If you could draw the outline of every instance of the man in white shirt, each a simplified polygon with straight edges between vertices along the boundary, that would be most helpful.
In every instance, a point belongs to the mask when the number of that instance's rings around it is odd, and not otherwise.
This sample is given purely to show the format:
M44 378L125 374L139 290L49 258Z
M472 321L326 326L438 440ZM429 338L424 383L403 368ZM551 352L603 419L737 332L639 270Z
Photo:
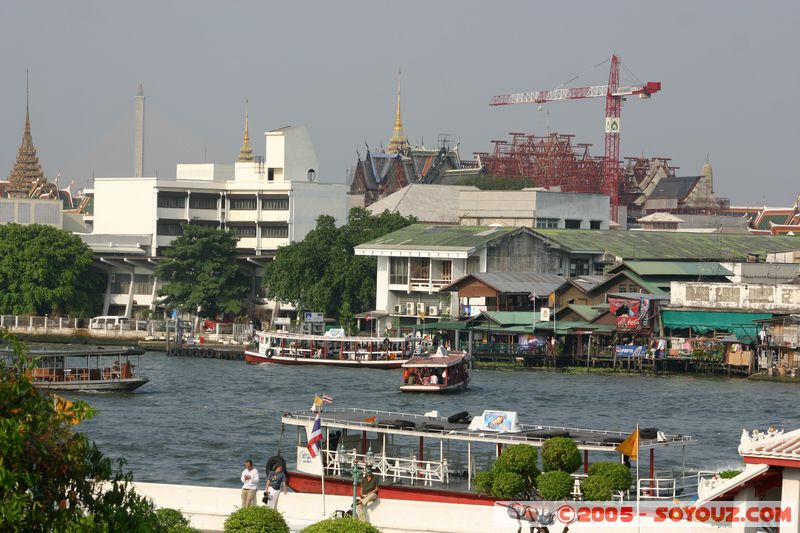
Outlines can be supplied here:
M242 472L241 476L241 480L243 484L241 497L242 503L241 507L243 508L255 505L255 499L257 491L259 476L257 471L253 466L252 460L247 459L244 464L245 468Z
M433 385L438 385L439 381L438 380L438 376L435 372L431 374L430 379L430 384Z

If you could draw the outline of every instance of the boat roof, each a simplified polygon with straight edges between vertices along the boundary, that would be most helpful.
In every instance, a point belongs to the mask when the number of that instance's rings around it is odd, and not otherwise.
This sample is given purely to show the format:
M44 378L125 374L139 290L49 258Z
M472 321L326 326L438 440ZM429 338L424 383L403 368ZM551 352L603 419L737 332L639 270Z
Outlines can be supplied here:
M462 363L465 357L462 353L457 355L435 356L413 356L401 365L405 368L443 368L453 366Z
M614 452L621 439L628 437L630 432L624 431L589 429L539 424L519 424L520 431L512 433L501 433L481 430L469 432L467 423L450 423L445 417L355 408L332 408L321 412L321 423L323 427L375 432L381 434L392 434L433 438L445 440L494 443L510 445L524 443L540 448L549 437L546 433L555 431L567 432L580 450ZM640 438L640 449L647 449L681 445L695 444L696 440L690 436L678 434L665 434L664 440ZM308 426L314 422L317 413L306 410L284 412L281 420L283 424ZM382 427L380 423L397 421L412 422L415 427ZM606 442L610 438L617 442Z
M311 335L278 331L262 331L257 334L263 337L269 337L284 338L290 340L303 340L344 342L383 343L388 339L389 342L407 342L416 338L411 336L399 337L373 337L351 336L343 336L339 337L320 335Z
M124 346L110 347L81 345L79 346L71 346L39 348L29 349L27 355L32 358L80 357L88 357L86 356L98 357L103 356L112 357L140 355L145 352L140 348L132 346L128 347ZM14 352L9 348L0 347L0 356L6 356L10 355Z

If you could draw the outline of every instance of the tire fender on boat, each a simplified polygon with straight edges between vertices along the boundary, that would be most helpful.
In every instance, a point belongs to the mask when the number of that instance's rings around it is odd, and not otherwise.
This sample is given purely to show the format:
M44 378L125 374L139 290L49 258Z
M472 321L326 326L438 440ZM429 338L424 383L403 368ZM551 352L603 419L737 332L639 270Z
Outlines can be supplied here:
M467 411L463 411L454 414L448 417L447 420L449 423L455 423L464 420L468 420L469 418L469 414Z
M265 466L267 474L273 470L278 466L282 467L285 474L288 475L286 468L286 463L285 459L281 456L271 456L267 461Z

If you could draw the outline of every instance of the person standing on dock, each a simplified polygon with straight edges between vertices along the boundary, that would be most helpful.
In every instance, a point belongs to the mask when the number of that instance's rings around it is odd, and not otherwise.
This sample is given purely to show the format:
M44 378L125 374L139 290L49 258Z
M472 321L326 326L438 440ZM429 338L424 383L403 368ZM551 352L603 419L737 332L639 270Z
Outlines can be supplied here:
M285 495L286 491L286 476L281 465L276 465L274 470L269 473L267 480L267 492L268 506L274 509L276 508L279 495L282 489Z
M242 503L241 507L243 508L255 505L255 500L259 478L258 471L253 466L252 460L249 459L244 462L245 469L242 471L241 480L243 484L241 497Z

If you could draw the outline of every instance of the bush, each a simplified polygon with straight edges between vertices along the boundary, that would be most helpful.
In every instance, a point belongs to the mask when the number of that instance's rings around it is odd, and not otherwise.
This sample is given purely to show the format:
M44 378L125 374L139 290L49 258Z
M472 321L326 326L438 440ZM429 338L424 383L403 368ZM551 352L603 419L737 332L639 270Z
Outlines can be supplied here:
M502 499L513 499L517 498L524 493L525 487L525 482L522 476L513 472L503 471L499 472L494 472L491 492L491 496Z
M381 533L378 529L366 522L348 517L343 518L327 519L316 523L302 530L302 533Z
M239 509L230 515L226 520L224 524L224 529L225 533L289 533L290 530L283 517L278 511L267 507L254 506Z
M169 508L162 508L155 511L158 522L160 526L168 530L170 530L179 526L185 526L189 525L189 520L183 516L181 512L175 509Z
M551 471L540 474L537 479L537 489L540 495L543 500L560 500L565 499L571 494L574 484L572 477L568 473L561 471Z
M494 479L494 472L491 470L487 470L476 473L473 482L474 490L479 494L492 495L492 486Z
M631 471L623 464L612 462L597 462L589 466L589 476L599 476L606 479L611 490L624 491L630 489L632 481Z
M611 500L612 496L612 489L607 478L602 476L590 476L582 482L581 486L584 499L588 501L604 501Z
M496 472L506 471L515 473L521 476L525 481L527 486L531 487L535 486L535 482L540 473L537 467L538 454L535 447L525 444L519 444L508 447L504 450L494 463L493 468Z
M743 471L741 470L727 470L719 472L719 477L723 479L730 479L738 475Z
M552 471L559 470L567 473L571 473L578 469L583 463L580 452L572 439L565 437L555 437L546 440L542 447L542 463L545 471Z
M167 533L202 533L201 530L195 528L188 525L177 525L167 530Z

